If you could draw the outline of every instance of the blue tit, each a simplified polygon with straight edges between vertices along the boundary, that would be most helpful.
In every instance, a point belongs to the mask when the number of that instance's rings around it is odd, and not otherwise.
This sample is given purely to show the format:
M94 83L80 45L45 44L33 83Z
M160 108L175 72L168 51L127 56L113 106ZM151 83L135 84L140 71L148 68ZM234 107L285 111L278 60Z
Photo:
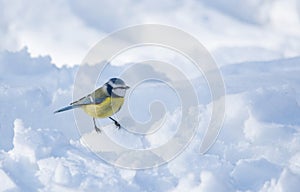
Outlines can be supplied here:
M57 113L65 111L76 108L81 108L89 115L93 118L94 127L97 132L101 132L101 129L96 126L95 118L110 118L114 122L116 126L120 129L121 125L114 119L111 116L120 110L124 102L124 98L126 93L126 91L129 87L124 82L124 81L118 78L112 78L101 87L96 90L90 94L82 98L77 101L73 102L68 106L58 110L53 113Z

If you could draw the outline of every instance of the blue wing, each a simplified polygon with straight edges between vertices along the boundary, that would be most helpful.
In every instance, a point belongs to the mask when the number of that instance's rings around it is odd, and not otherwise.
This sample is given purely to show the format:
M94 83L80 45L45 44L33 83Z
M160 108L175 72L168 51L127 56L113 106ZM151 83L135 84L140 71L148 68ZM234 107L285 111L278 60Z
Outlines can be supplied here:
M85 97L77 101L70 104L70 105L60 109L56 111L53 112L56 113L57 113L69 110L80 107L84 105L95 104L99 104L103 102L107 97L92 99L94 98Z
M95 104L99 104L103 102L108 96L100 89L102 88L98 89L94 92L74 102L73 102L68 106L58 110L53 113L57 113L80 107L84 105ZM95 95L97 95L97 98L95 98Z
M78 106L93 104L99 104L104 101L107 97L109 97L105 91L104 92L103 88L99 88L90 94L80 99L79 100L72 103L69 105L75 106L80 105Z
M77 101L74 102L69 105L74 106L79 106L93 104L99 104L103 102L108 96L101 97L99 98L94 98L93 95L91 95L91 94L87 96L82 98Z

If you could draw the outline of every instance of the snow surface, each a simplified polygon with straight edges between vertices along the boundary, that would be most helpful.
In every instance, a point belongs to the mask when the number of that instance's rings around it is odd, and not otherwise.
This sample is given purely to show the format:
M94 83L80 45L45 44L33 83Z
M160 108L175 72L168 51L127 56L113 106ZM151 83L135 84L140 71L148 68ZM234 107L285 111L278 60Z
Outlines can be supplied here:
M34 0L28 3L18 2L0 1L1 48L0 55L0 191L168 191L227 192L231 191L292 192L300 189L300 30L300 5L298 0L245 0L242 4L237 0L211 0L178 2L168 1L161 5L152 1L138 3L134 1L122 1L119 5L128 8L128 15L109 1L102 1L100 6L96 0L84 5L81 1L46 1L42 4ZM176 26L194 35L209 49L219 65L226 85L226 118L219 137L211 149L204 156L198 153L203 134L199 132L185 151L169 163L153 169L141 170L130 170L118 168L106 163L85 147L76 127L73 112L56 115L52 112L72 101L72 88L78 65L91 46L107 33L130 24L148 23L152 22ZM205 124L209 119L211 104L202 86L197 93L203 96L201 110L202 118ZM109 121L100 120L108 126L108 133L128 145L133 145L130 137L122 138L123 132L114 130ZM161 140L168 139L170 130L161 131ZM148 137L148 144L159 145L154 138ZM123 67L115 64L110 70L117 71ZM20 17L21 11L26 16ZM38 10L41 6L46 8Z

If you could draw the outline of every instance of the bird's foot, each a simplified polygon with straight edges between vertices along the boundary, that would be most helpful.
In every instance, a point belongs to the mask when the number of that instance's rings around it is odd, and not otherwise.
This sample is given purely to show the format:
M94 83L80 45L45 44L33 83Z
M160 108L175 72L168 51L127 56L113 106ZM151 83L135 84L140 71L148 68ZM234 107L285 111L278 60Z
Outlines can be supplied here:
M120 122L119 124L116 120L115 122L115 126L119 129L121 128Z
M101 129L96 126L95 125L95 129L97 133L101 133Z
M109 117L114 123L117 128L120 129L121 127L120 123L111 117Z
M97 127L96 122L94 117L93 119L94 127L97 133L101 133L101 129Z

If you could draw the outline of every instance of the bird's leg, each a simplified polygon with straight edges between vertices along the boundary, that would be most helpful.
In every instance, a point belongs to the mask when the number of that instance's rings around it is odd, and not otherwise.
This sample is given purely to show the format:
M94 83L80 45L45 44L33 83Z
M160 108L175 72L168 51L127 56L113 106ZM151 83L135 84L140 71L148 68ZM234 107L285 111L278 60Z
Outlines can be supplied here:
M119 130L121 127L120 123L111 117L109 117L113 122L114 120L115 125Z
M97 127L96 123L95 118L93 118L94 126L95 129L97 133L101 133L101 129Z

